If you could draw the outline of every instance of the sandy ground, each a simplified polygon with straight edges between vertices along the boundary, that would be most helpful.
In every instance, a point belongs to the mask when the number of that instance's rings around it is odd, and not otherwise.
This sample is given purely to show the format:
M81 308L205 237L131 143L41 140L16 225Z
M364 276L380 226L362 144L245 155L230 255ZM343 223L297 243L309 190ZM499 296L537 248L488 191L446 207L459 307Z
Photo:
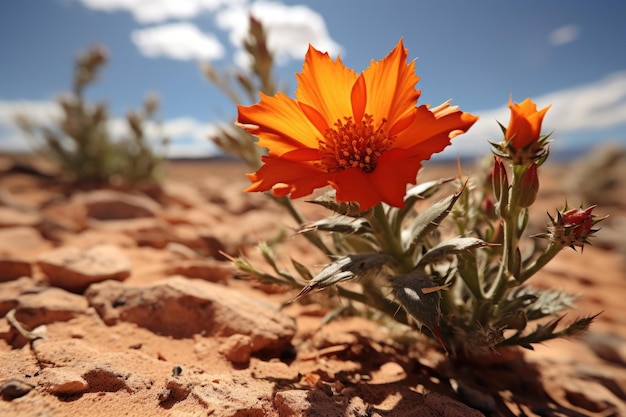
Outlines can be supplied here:
M295 294L240 278L222 254L244 253L259 260L256 243L292 226L287 215L264 196L245 194L245 168L234 162L177 162L169 164L162 194L152 189L104 194L88 190L65 190L57 180L15 164L15 159L0 159L0 409L2 416L422 416L626 416L626 269L622 250L626 235L618 233L626 212L625 199L597 209L598 214L612 214L594 246L586 246L583 253L566 250L533 279L535 284L564 290L582 296L567 317L601 314L583 340L557 340L536 347L535 351L511 350L478 365L454 363L418 333L401 327L390 328L365 318L344 317L323 326L322 320L328 309L312 302L279 307ZM540 196L530 219L538 228L564 203L563 182L571 167L558 165L544 167ZM285 266L291 257L314 266L324 261L301 237L289 236L279 251ZM426 171L429 179L456 174L456 166L430 164ZM318 207L298 203L307 216L323 216Z

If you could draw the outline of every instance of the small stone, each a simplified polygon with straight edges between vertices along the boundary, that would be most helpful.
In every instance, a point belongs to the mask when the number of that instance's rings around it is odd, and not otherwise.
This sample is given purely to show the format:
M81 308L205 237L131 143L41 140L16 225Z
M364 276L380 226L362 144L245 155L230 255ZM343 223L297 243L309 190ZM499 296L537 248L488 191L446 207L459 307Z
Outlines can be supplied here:
M12 309L18 305L18 299L21 294L28 292L34 292L42 290L44 289L41 287L37 287L38 283L33 278L27 277L21 277L21 278L5 282L0 282L0 317L4 316Z
M87 287L93 283L108 280L115 280L122 281L130 275L131 269L130 261L120 249L112 245L103 244L84 249L73 247L63 247L44 254L39 257L37 263L52 285L77 293L82 293Z
M32 274L32 270L31 263L27 261L13 258L2 258L0 261L0 282L4 282L16 279L22 277L30 277Z
M61 321L67 321L81 314L85 314L88 307L87 300L83 297L66 291L59 288L46 288L36 292L23 294L19 296L17 300L18 304L15 308L15 318L23 325L31 329L44 324L48 324Z
M178 261L166 270L167 275L181 275L190 278L195 278L213 282L227 282L229 278L233 276L235 270L231 264L210 259L198 259L196 260L192 260Z
M40 385L49 393L55 395L70 395L83 393L88 391L89 385L85 379L75 370L69 367L56 368L54 367L48 367L41 370L39 374L41 381Z
M0 256L3 258L15 258L29 261L36 259L39 254L50 249L52 245L42 237L42 236L35 228L27 227L9 227L5 228L0 228Z
M22 380L14 378L11 378L4 382L0 386L0 396L3 400L7 401L11 401L18 398L22 397L30 392L35 386Z
M160 205L150 198L142 195L131 195L126 193L110 190L96 190L78 196L77 198L84 203L89 217L100 220L112 220L127 219L143 217L154 217L160 210Z
M236 334L229 337L220 348L219 352L223 354L228 360L236 364L245 364L250 361L252 350L252 340L248 335Z
M6 207L0 206L0 227L23 226L35 226L41 222L41 216L36 212L27 211L14 208L10 207Z

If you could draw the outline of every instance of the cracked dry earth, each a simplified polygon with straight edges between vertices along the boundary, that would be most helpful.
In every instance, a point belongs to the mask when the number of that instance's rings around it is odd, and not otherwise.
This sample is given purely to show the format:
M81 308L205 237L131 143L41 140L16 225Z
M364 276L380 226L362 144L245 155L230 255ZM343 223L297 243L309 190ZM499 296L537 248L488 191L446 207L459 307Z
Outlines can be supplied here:
M451 361L413 330L386 327L364 318L346 317L321 325L327 310L316 303L281 305L294 294L240 278L221 253L244 253L261 262L254 245L261 239L273 238L281 227L291 235L280 247L281 262L288 266L290 257L319 269L324 261L301 237L291 236L292 220L265 196L243 194L246 183L244 166L226 161L170 163L162 190L67 190L40 165L5 158L0 160L0 416L324 416L626 416L626 278L623 255L625 200L597 210L599 214L612 214L594 244L581 252L563 251L532 283L582 295L569 317L602 313L582 341L558 340L536 347L535 351L512 350L484 359L481 366ZM564 200L559 180L565 167L546 167L540 198L531 220L538 227L546 222L545 212L561 208ZM423 173L432 178L456 174L456 167L430 164ZM298 202L306 216L322 217L320 209Z

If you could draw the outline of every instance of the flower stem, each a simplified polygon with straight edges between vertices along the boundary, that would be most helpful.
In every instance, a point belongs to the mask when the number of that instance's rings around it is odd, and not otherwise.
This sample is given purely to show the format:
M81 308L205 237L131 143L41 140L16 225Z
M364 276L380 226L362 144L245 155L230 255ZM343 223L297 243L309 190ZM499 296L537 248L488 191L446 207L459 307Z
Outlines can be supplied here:
M521 165L514 165L511 185L509 189L509 196L507 209L503 212L503 242L502 257L496 277L491 287L486 295L486 299L492 302L498 302L503 296L512 273L510 267L515 258L518 244L518 238L522 231L518 230L518 222L520 214L523 208L519 206L520 192L520 187L521 181L528 167Z
M563 246L555 243L556 242L551 242L545 252L536 259L533 262L528 268L521 273L520 282L524 282L531 277L542 268L558 254L563 248Z
M285 197L273 197L280 205L286 208L289 213L299 226L306 224L304 220L300 214L294 206L289 198ZM316 232L311 231L303 233L304 237L308 240L315 246L319 249L326 255L330 257L334 254L324 243Z
M393 230L381 202L373 208L372 225L375 231L376 237L380 245L383 252L393 257L398 264L396 272L402 274L408 273L414 269L413 261L407 258L403 249L400 235Z

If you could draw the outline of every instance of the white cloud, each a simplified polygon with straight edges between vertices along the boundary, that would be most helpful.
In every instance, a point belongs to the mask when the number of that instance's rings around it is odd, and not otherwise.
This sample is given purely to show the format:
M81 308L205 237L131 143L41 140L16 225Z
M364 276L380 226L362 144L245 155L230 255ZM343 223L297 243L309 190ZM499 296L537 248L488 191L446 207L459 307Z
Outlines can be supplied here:
M166 152L169 157L198 157L213 156L219 153L216 147L209 138L217 132L217 127L211 123L204 123L190 117L182 117L166 120L161 123L149 122L146 126L146 137L158 147L160 140L163 136L171 138ZM18 128L15 122L16 115L21 114L27 117L34 125L53 127L56 120L62 118L62 111L55 101L0 100L0 152L28 152L33 151L38 143ZM125 137L129 137L130 133L126 120L122 118L114 118L109 120L107 127L112 137L120 139Z
M334 57L343 50L340 45L329 36L325 22L321 15L308 7L303 5L288 6L277 2L263 1L257 1L249 6L237 5L218 11L216 18L217 23L220 28L229 32L230 41L238 50L235 56L235 61L241 66L248 66L247 56L241 48L242 43L247 35L249 27L248 21L250 14L262 22L268 33L268 46L275 54L277 64L284 64L291 59L302 60L310 43L319 50L325 51Z
M575 41L579 37L580 33L580 28L576 25L570 24L568 25L562 26L552 31L548 36L548 41L550 45L555 46L560 46Z
M78 0L86 7L95 10L108 12L119 11L125 11L131 13L138 22L144 24L165 22L170 19L190 19L195 17L204 12L212 12L225 5L241 4L246 2L246 0Z
M539 109L552 105L544 119L543 132L555 131L555 138L586 132L592 136L592 132L612 129L622 126L626 129L626 71L621 71L610 75L598 81L550 93L537 97L531 97ZM456 154L467 156L477 156L489 152L490 147L487 141L501 141L502 134L496 120L506 126L510 116L510 111L507 103L500 107L484 111L469 111L480 116L480 120L472 127L468 133L453 140L453 145L447 150L446 155ZM512 97L515 102L522 102L527 97ZM623 135L620 140L626 145L626 136Z
M25 116L36 125L50 125L55 120L61 117L62 112L56 102L52 101L17 100L13 101L8 101L0 100L0 152L26 152L32 150L34 144L31 138L18 128L16 122L16 118L21 115Z
M610 75L598 81L550 93L537 97L531 97L537 104L539 108L552 104L544 120L544 132L554 131L558 143L566 136L581 133L601 139L598 135L609 129L626 131L626 71L621 71ZM163 134L171 138L168 155L178 157L197 157L215 155L218 151L208 138L217 131L215 125L201 122L192 118L183 117L166 120L160 125L151 123L148 127L148 137L160 138ZM30 143L14 123L16 113L21 112L39 124L50 124L62 114L56 103L52 101L0 101L0 152L27 151ZM472 127L468 133L453 140L453 145L446 150L444 155L449 157L458 155L472 157L489 154L489 141L500 141L502 136L496 120L507 126L510 113L506 102L500 107L483 111L466 110L480 116L480 120ZM128 132L124 119L114 119L108 124L114 137L122 137ZM626 134L616 138L626 147ZM514 101L520 102L527 98L514 96Z
M154 58L159 57L165 57L180 60L214 60L222 58L225 53L224 47L214 35L204 33L198 29L195 25L187 22L180 22L178 23L171 23L153 27L133 31L131 35L132 41L139 49L143 55Z

